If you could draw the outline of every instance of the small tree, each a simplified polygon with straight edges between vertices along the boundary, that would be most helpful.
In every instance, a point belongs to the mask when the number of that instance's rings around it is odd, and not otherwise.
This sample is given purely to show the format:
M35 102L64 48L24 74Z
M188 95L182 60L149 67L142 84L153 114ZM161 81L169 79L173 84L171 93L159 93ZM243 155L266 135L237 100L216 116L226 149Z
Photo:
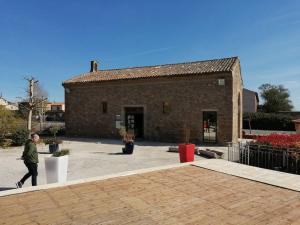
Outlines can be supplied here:
M189 100L185 100L183 103L183 109L181 113L182 117L181 116L182 120L181 122L182 130L182 140L180 140L184 142L184 144L189 144L190 142L191 133L192 127L191 117L190 112L191 114L190 108L192 107L190 102Z
M60 129L60 127L58 126L53 126L49 128L50 133L52 134L55 139L58 132Z
M284 88L284 86L282 85L278 85L264 84L259 87L261 97L263 98L264 102L263 106L262 107L264 112L271 113L275 113L281 111L291 111L293 108L292 101L288 98L290 97L288 89Z
M118 129L119 132L119 134L123 139L124 137L125 136L127 132L126 133L126 128L123 126L122 126Z
M190 123L187 122L189 121L185 121L183 128L183 140L185 144L189 144L190 140L190 136L191 132Z

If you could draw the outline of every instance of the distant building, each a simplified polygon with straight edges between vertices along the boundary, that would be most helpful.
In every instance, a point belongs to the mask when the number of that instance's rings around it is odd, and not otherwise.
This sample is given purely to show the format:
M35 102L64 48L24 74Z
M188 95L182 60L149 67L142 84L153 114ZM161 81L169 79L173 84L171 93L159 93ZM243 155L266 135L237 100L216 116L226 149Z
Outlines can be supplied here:
M65 103L61 102L48 102L46 108L47 111L65 111Z
M75 77L64 82L66 110L65 118L67 134L77 136L120 138L118 128L123 126L128 130L133 130L137 138L142 138L149 140L171 142L182 142L189 126L190 141L194 143L204 142L225 144L229 142L237 142L242 132L242 104L243 84L239 59L235 57L229 58L151 66L105 70L98 70L96 61L92 61L90 72Z
M17 104L10 102L6 100L1 96L0 97L0 105L5 106L6 109L14 111L18 110L18 108Z
M64 117L65 105L63 102L48 102L46 108L46 120L49 121L64 121Z
M257 109L259 104L259 100L258 93L244 88L243 91L243 112L257 112Z
M297 133L300 134L300 119L296 119L298 120L293 120L294 124L295 124L295 128Z

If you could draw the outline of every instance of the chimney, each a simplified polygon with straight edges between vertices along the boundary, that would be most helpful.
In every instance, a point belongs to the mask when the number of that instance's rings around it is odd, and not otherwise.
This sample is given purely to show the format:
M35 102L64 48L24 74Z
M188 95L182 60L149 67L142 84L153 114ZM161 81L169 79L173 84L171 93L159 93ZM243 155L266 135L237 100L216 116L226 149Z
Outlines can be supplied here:
M97 61L93 60L92 62L91 60L91 65L90 72L95 72L99 69L97 69L98 66Z

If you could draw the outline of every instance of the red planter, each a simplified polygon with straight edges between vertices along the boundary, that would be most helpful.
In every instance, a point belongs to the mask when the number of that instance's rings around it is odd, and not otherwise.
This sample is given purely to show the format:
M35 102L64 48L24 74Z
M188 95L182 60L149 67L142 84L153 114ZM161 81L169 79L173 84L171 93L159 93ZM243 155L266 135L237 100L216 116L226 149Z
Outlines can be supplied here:
M195 145L193 144L180 144L178 145L179 149L180 162L182 163L186 162L190 162L194 161L194 157Z

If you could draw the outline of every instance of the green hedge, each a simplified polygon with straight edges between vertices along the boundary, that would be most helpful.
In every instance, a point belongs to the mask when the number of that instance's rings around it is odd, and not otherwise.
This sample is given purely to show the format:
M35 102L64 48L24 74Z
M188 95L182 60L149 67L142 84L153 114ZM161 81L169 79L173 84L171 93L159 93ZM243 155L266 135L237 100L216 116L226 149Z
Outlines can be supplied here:
M262 113L258 112L260 113L244 113L243 118L243 129L250 129L249 126L249 117L250 119L251 129L264 130L274 130L291 131L295 131L295 127L291 117L289 116L270 113Z

